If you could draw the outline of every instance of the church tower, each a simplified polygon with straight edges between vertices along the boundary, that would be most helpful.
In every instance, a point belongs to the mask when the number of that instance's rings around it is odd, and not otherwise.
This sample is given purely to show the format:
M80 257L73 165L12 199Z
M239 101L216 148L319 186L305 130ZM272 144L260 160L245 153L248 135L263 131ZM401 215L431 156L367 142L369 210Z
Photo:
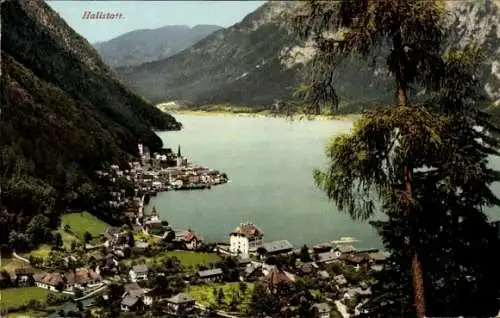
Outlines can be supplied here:
M179 144L178 146L177 157L182 157L181 152L181 148Z

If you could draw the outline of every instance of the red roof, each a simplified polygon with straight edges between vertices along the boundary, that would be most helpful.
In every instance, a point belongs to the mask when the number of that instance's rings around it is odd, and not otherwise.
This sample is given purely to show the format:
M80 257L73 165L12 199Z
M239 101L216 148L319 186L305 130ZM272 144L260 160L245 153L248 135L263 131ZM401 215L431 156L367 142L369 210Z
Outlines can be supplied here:
M292 282L291 281L291 279L282 271L276 268L274 268L265 276L264 281L269 284L275 286L279 284Z
M183 240L187 242L189 242L195 239L198 241L203 241L203 237L201 235L193 233L192 231L185 231L183 234Z
M251 223L241 223L231 234L245 235L244 236L250 239L259 239L263 237L263 233L255 224Z

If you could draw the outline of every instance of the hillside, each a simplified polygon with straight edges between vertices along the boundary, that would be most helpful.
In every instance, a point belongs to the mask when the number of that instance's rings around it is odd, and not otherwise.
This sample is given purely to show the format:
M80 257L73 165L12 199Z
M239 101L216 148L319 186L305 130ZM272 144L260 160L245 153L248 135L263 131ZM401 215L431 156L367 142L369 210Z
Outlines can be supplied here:
M119 36L108 41L96 43L94 45L106 64L113 68L121 66L132 66L167 58L185 49L217 30L221 29L221 26L209 25L198 25L191 27L180 25L170 25L155 29L136 30Z
M156 103L176 100L189 101L195 104L227 104L251 106L271 105L277 100L288 100L292 98L293 91L302 80L300 72L314 54L314 49L311 43L299 42L296 37L287 30L285 15L301 4L296 2L271 1L265 4L233 26L216 32L182 52L169 58L135 67L118 68L117 72L122 81L134 90ZM452 15L450 22L450 41L459 37L461 45L477 40L491 58L486 62L482 71L486 85L485 89L493 99L500 99L500 54L499 43L500 31L497 27L500 18L498 2L466 0L468 1L447 1ZM348 111L357 111L355 104L369 103L375 99L379 101L392 98L392 92L385 83L386 75L383 62L374 68L370 63L353 59L341 65L333 79Z
M171 116L163 113L132 93L115 79L111 72L88 42L72 30L64 21L41 0L6 0L1 3L1 60L2 84L0 127L0 242L3 247L12 231L23 232L32 216L41 213L48 215L57 215L66 207L91 207L99 201L100 189L93 176L95 169L109 163L122 163L137 152L137 143L140 139L154 149L162 148L162 141L151 129L169 130L180 129L181 125ZM58 222L54 216L50 222Z

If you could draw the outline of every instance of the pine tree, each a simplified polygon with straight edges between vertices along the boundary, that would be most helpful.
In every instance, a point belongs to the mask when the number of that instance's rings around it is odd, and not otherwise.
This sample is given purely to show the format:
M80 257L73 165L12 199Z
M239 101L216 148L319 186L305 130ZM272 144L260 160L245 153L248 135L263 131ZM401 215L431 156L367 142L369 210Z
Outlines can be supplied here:
M469 199L468 211L474 210L473 218L483 216L480 205L498 203L486 186L498 178L497 174L488 169L485 164L485 155L495 152L472 141L479 136L492 146L496 143L491 136L473 131L480 120L484 128L492 128L487 119L476 111L477 91L472 89L474 78L460 73L465 69L459 65L472 65L471 60L463 59L464 55L453 51L445 58L442 46L444 35L443 19L446 12L443 1L401 0L363 0L365 1L308 2L294 20L297 31L305 38L313 37L317 51L313 60L309 82L302 91L311 111L318 113L326 102L336 108L339 100L332 82L333 74L339 62L352 55L368 58L387 43L391 47L385 61L394 80L396 104L365 113L356 124L352 134L340 136L330 145L327 153L330 163L327 171L315 171L316 183L341 210L346 211L355 219L366 219L374 215L376 198L381 201L383 210L387 215L392 226L391 231L401 241L396 250L408 252L398 261L407 262L396 265L410 268L415 307L413 313L419 318L426 315L426 295L431 293L424 290L424 284L434 286L425 278L432 276L424 272L423 259L428 260L425 243L431 221L426 215L433 206L428 204L430 193L424 191L423 184L431 184L433 189L442 189L449 198L453 192L462 191L461 199ZM459 218L461 209L449 205L460 202L455 197L452 202L436 202L438 213L451 214L455 223ZM411 94L411 86L426 89L428 100L418 99ZM449 222L444 220L438 225L447 229L451 227ZM467 174L462 179L458 173L461 169ZM471 184L481 187L479 191L472 190Z

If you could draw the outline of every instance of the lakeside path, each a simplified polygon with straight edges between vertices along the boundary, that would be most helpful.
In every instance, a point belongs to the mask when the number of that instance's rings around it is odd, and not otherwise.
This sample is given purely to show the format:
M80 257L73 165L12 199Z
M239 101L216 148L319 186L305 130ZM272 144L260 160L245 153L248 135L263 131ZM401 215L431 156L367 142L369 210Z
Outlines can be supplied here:
M253 113L249 112L235 112L216 110L212 110L207 111L201 110L163 110L166 112L173 114L185 115L206 116L214 116L237 117L248 117L271 118L280 118L294 120L326 120L349 121L354 121L358 120L361 116L360 114L338 115L314 115L298 114L291 116L281 115L277 115L269 113L263 112L257 112Z

